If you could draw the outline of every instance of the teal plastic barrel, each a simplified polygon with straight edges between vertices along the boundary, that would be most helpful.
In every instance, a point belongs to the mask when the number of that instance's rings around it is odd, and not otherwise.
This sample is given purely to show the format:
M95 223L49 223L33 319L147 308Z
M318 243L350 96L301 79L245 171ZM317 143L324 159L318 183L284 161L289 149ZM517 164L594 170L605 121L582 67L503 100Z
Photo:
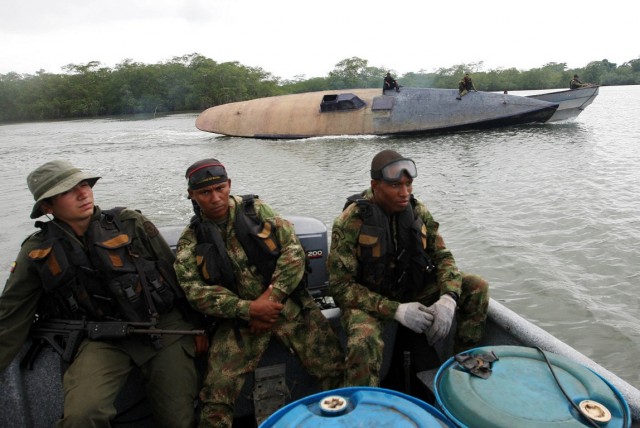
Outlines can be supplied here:
M603 378L591 370L560 355L545 352L557 378L557 382L540 351L534 348L514 346L488 346L474 349L468 352L472 357L493 352L498 360L492 363L490 376L486 379L473 375L452 357L441 366L434 380L437 403L445 415L459 427L488 428L528 428L551 427L563 428L593 426L612 428L631 427L630 409L619 391ZM584 415L575 409L563 393L562 388L578 408L591 417L591 422L587 421Z
M366 387L349 387L324 392L305 397L286 406L274 413L260 425L260 428L288 428L337 427L398 428L411 427L432 428L455 427L441 412L429 404L410 396L389 389Z

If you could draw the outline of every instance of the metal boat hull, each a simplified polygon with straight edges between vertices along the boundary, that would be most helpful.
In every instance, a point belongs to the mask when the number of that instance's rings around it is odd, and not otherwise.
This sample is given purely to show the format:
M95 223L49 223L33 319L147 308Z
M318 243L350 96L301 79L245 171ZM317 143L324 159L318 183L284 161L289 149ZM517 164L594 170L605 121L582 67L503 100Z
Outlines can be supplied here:
M58 355L51 351L42 352L32 371L21 369L18 364L29 346L25 347L4 374L0 375L1 382L0 405L4 411L0 414L0 426L43 427L53 426L61 414L63 400L60 371L60 361ZM630 408L633 427L640 427L640 390L633 386L550 334L527 321L492 298L490 303L485 337L480 346L505 345L534 346L566 357L593 370L607 380L622 394ZM120 427L143 428L157 426L151 417L149 405L144 399L143 381L138 372L134 372L128 383L116 400L116 407L121 412L127 412L117 419ZM287 403L321 391L297 360L274 340L260 365L266 367L282 363L287 363L287 375L296 382ZM241 399L236 405L235 417L244 418L252 417L253 405L246 397L251 396L251 385L245 385ZM436 370L417 374L420 380L432 388ZM450 347L453 338L449 339L438 351L443 362L451 356ZM335 309L322 311L334 325L339 326L339 311ZM131 423L124 423L126 419L136 421Z
M63 398L61 380L61 363L57 353L45 348L38 356L31 371L21 368L19 363L29 348L28 342L5 372L0 374L0 427L49 427L54 425L62 413ZM529 322L497 301L490 299L486 331L480 346L513 345L535 347L561 355L587 367L606 379L621 393L629 406L632 419L632 427L640 427L640 390L542 329ZM135 370L114 403L120 414L113 423L118 427L144 428L157 426L151 416L149 404L145 399L144 383L139 371ZM286 381L291 392L287 399L287 403L320 391L318 385L304 369L297 358L276 340L272 340L259 366L265 368L286 364ZM326 256L326 226L318 220L306 217L287 216L294 225L303 245L313 242L314 249L321 248ZM253 377L249 376L235 407L235 417L243 419L253 418L254 406L251 399L254 383ZM394 347L396 323L390 323L384 334L386 344L381 376L388 372L391 362L391 356L388 350ZM453 339L451 334L435 348L440 361L445 361L452 355ZM340 333L344 344L345 338L340 325L340 310L336 308L323 309L323 313ZM162 235L174 248L183 226L161 227ZM314 267L310 283L317 292L320 285L326 289L326 271ZM418 374L418 378L428 386L432 387L436 369ZM324 266L324 259L315 259L319 267ZM318 239L324 240L324 247L318 247ZM439 361L432 361L432 366L437 367Z
M533 99L555 103L559 105L555 113L546 121L551 122L560 121L573 119L579 115L587 106L591 104L599 93L599 86L592 86L575 89L528 96Z
M556 103L521 96L483 92L472 92L457 100L458 90L423 88L402 88L400 92L386 91L383 95L380 89L359 89L335 91L324 91L264 98L215 106L203 111L196 120L196 126L199 130L230 136L258 138L284 138L288 139L343 135L401 135L439 133L491 128L537 122L544 122L550 119L558 108ZM323 111L325 100L332 97L345 97L351 94L363 103L360 108Z

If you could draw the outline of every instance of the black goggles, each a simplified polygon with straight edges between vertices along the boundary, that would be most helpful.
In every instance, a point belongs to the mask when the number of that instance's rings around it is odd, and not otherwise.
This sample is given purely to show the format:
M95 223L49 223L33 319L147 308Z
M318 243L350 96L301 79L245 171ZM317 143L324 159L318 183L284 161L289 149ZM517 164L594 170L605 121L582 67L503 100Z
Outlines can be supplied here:
M417 177L417 169L413 160L404 158L392 161L377 171L371 171L371 178L377 180L383 180L389 182L399 181L404 171L409 177L413 178Z
M223 165L219 163L211 163L209 164L205 164L198 167L189 172L187 176L188 186L191 189L196 189L227 181L228 177L225 169Z

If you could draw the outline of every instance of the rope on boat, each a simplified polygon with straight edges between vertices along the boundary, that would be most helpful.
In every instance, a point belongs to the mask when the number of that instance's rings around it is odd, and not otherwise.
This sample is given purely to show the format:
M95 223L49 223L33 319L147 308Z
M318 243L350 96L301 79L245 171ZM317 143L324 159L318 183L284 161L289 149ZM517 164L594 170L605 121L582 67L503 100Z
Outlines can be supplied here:
M577 404L573 400L568 394L562 386L555 372L551 363L542 349L536 346L535 349L539 351L542 355L546 363L549 368L554 379L559 388L568 401L577 412L580 415L587 421L589 425L596 428L600 428L600 426L590 418L586 416Z

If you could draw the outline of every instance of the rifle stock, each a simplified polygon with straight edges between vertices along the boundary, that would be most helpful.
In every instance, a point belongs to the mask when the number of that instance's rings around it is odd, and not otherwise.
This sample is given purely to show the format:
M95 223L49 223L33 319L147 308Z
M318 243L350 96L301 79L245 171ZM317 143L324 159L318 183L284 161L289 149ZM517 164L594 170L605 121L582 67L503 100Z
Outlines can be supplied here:
M115 340L127 338L132 335L145 334L154 337L161 335L204 335L206 330L180 330L158 329L155 322L143 322L109 321L99 322L80 320L47 319L34 322L29 335L33 340L32 351L27 353L29 368L43 342L48 343L61 357L64 362L71 363L77 350L84 339L97 340Z

